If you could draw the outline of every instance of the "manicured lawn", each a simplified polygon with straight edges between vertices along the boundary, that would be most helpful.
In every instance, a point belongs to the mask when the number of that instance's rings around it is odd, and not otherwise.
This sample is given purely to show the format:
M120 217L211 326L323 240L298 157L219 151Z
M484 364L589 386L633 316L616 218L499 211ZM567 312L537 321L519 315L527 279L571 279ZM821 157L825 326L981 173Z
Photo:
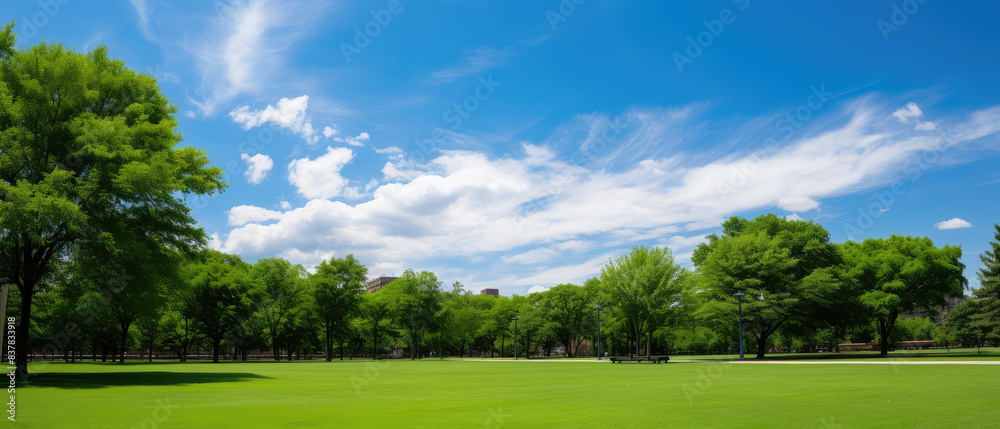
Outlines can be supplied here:
M278 363L98 364L91 363L35 365L38 375L30 385L18 389L18 423L24 427L48 428L127 427L188 428L207 427L551 427L805 427L809 428L866 427L985 427L1000 422L1000 365L752 365L715 363L617 364L590 362L529 362L436 360L400 361L291 362Z

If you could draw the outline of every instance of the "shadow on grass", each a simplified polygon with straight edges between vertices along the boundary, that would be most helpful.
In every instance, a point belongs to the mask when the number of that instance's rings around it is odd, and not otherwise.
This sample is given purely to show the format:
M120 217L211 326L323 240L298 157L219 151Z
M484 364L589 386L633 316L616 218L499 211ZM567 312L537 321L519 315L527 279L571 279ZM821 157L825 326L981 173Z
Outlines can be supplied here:
M71 389L85 389L124 386L160 386L247 381L254 379L266 379L271 378L251 373L215 373L211 372L201 373L152 371L150 372L116 372L94 373L45 373L32 376L27 386L48 387Z

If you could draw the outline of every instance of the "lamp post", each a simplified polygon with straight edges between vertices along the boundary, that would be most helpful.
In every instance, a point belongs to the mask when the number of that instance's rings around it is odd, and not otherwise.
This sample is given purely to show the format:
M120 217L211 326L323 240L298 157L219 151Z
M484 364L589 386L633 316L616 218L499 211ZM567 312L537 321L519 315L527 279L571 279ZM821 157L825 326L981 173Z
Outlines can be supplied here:
M593 308L597 311L598 326L597 339L597 354L598 360L601 360L600 337L601 325L600 314L600 310L603 308L599 305L595 305Z
M743 329L742 326L742 300L744 295L742 291L738 291L734 296L738 297L739 303L739 331L740 353L740 360L744 359Z
M518 316L513 316L512 319L514 321L515 325L515 355L515 360L519 359L518 358L518 353L517 349L518 343L518 339L517 322L519 318Z

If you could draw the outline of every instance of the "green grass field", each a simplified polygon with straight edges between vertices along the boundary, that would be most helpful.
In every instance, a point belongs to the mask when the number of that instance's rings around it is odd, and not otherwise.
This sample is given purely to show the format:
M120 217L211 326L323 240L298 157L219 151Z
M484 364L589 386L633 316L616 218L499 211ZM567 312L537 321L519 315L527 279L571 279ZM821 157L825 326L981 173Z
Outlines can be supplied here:
M715 363L617 364L593 362L402 360L398 361L291 362L275 363L34 364L35 377L30 385L18 388L18 426L40 428L138 427L175 428L226 427L508 427L762 427L830 428L873 427L986 427L1000 423L1000 365L754 365Z

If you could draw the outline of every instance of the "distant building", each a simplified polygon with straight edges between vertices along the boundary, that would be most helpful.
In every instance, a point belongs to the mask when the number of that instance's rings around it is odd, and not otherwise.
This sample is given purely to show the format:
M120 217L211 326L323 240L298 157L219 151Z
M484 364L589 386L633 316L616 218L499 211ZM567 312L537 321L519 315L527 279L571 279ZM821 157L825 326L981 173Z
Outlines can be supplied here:
M483 295L499 296L499 290L497 289L487 288L481 290L480 294Z
M931 309L929 309L922 307L917 308L912 311L900 314L900 317L904 319L910 319L919 317L928 318L943 325L947 323L946 322L948 312L958 304L965 300L965 297L946 297L946 304L942 307Z
M365 288L368 293L373 293L381 290L384 286L397 279L399 277L380 276L380 277L373 279L369 281L365 284Z

